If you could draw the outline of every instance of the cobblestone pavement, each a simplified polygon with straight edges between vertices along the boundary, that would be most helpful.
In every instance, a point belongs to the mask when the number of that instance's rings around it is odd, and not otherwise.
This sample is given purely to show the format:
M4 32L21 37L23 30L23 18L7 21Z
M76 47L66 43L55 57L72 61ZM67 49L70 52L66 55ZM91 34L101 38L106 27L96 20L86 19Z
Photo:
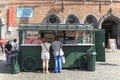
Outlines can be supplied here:
M5 64L5 61L4 56L0 56L0 80L120 80L120 53L106 53L106 62L96 62L96 71L94 72L79 70L68 70L66 69L61 72L63 73L55 73L51 72L48 74L44 74L40 71L30 72L21 72L18 74L11 74L10 71L10 67L8 66L3 65Z

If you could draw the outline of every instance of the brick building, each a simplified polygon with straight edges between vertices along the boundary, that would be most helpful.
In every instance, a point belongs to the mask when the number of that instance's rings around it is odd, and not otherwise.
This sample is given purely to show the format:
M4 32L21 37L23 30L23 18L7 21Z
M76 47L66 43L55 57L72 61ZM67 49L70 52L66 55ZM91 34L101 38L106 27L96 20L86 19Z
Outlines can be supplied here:
M119 37L120 31L120 1L118 0L13 0L0 0L0 37L2 38L9 39L14 38L18 38L18 31L16 30L19 26L21 24L25 23L25 24L29 23L40 24L56 24L54 23L61 24L90 24L99 29L105 29L106 41L106 46L108 42L108 38L115 38L117 43L117 47L120 48L120 35Z

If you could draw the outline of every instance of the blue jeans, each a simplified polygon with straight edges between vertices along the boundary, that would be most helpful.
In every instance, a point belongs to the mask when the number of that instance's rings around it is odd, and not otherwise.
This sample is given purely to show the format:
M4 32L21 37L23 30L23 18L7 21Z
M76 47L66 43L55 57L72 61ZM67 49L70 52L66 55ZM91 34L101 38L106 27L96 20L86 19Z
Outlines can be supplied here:
M55 65L54 66L54 71L57 72L61 72L62 68L61 60L61 56L54 56Z
M6 52L5 55L6 53L6 63L9 64L10 64L10 62L9 55L11 54Z

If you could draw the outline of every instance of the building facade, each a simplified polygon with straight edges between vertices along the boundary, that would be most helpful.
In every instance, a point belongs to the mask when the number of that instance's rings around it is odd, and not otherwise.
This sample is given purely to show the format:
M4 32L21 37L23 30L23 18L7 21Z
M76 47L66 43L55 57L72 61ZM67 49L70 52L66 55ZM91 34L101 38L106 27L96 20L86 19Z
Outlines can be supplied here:
M105 33L106 47L107 47L109 38L115 38L116 40L118 50L120 47L120 35L119 37L120 31L120 1L118 0L13 0L0 0L0 38L8 39L17 38L18 38L18 33L17 28L19 28L19 25L22 24L90 24L94 26L95 28L100 29L105 29Z

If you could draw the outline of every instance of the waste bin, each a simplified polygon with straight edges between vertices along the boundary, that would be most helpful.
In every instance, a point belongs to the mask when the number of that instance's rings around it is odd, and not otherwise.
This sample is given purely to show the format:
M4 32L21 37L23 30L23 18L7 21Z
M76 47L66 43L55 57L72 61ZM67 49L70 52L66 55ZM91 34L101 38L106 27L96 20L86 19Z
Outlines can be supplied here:
M13 53L12 52L10 61L11 65L11 72L12 74L16 74L20 72L20 67L18 61L18 54Z
M89 51L87 55L87 61L88 59L87 63L88 67L88 71L95 71L95 66L96 56L96 52L90 51Z

